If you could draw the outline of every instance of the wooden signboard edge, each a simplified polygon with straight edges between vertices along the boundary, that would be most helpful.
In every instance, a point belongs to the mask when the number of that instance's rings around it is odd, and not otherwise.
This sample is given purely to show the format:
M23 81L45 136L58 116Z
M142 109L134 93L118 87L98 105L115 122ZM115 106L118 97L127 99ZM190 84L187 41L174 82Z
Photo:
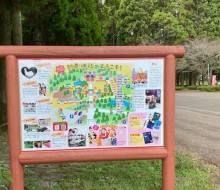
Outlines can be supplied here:
M21 152L21 147L20 126L20 111L19 106L20 108L19 99L19 90L18 71L18 67L17 58L13 55L10 55L6 56L6 76L7 98L7 102L8 124L8 134L9 150L10 166L12 178L12 182L10 184L10 189L13 190L23 190L24 188L24 171L23 166L19 161L19 156Z
M95 158L95 155L104 154L103 160L112 160L135 159L150 159L154 158L163 160L162 177L163 190L170 190L174 189L175 183L175 164L174 160L175 138L175 122L174 124L175 116L175 56L182 57L184 53L183 48L180 47L181 53L174 55L171 53L164 56L165 60L164 69L165 69L164 76L164 123L164 148L153 147L141 148L136 148L131 151L127 148L117 148L109 155L105 153L105 150L97 150L98 153L90 157ZM7 97L8 105L7 104L8 114L9 137L10 151L10 164L13 181L11 184L11 190L20 190L24 189L24 181L23 164L40 163L44 163L48 158L44 159L40 159L42 156L39 151L39 158L28 152L21 152L20 124L20 120L18 75L18 68L17 57L8 53L6 57ZM74 152L70 158L70 159L61 160L62 162L73 161L100 161L101 159L79 159L74 159L75 155L78 154L82 156L89 156L83 152L69 151L67 153ZM139 156L130 157L126 154L130 153L134 154L135 151ZM54 155L59 156L55 150L51 155L48 154L49 158ZM132 58L136 57L134 52L127 51L127 54L131 53ZM36 57L34 51L28 56L32 57ZM57 159L52 160L52 162L60 162L58 157ZM144 57L153 57L157 54L150 56L149 54ZM125 151L124 158L123 156L122 149ZM88 154L92 155L89 150ZM124 56L124 58L128 58L128 56ZM55 54L53 57L56 58ZM101 50L97 47L98 50Z

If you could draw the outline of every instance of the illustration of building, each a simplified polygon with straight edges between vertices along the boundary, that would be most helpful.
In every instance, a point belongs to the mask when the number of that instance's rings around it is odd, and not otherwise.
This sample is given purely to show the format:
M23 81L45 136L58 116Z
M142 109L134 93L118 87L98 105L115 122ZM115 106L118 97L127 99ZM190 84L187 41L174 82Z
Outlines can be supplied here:
M123 105L123 99L122 95L123 97L122 88L123 76L120 74L118 74L116 80L117 91L116 100L116 112L117 114L121 114L122 113Z
M93 82L96 76L96 73L94 72L84 72L84 78L85 78L87 82L92 81Z

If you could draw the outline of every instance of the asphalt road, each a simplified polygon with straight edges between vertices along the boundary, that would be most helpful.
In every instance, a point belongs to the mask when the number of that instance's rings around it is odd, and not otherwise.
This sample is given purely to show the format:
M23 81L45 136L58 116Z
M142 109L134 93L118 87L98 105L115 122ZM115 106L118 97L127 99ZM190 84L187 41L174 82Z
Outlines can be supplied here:
M176 94L176 145L180 146L189 151L194 152L201 156L201 158L216 165L220 168L220 93L218 92L212 93L208 92L188 91L177 91Z

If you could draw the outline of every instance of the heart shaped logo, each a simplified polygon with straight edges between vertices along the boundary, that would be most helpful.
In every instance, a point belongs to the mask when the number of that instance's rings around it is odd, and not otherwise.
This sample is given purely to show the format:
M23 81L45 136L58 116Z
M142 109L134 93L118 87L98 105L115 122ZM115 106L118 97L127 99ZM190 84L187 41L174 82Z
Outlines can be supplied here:
M36 75L37 73L37 68L36 67L26 68L28 67L24 67L21 69L21 73L26 77L29 79L30 79Z

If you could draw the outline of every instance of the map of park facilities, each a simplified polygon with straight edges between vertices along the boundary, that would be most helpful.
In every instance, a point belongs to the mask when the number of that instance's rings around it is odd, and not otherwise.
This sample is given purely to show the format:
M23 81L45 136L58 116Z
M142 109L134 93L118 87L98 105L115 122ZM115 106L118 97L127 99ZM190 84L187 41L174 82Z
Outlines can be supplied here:
M49 89L52 96L52 102L55 115L53 119L60 121L66 121L71 124L80 125L86 124L87 122L101 124L105 123L112 124L117 124L119 123L126 124L127 116L130 111L132 111L132 80L131 76L132 72L132 67L127 65L117 64L101 64L101 65L89 63L80 64L62 65L57 65L49 82ZM147 73L141 71L140 76L137 80L141 80L147 83Z

